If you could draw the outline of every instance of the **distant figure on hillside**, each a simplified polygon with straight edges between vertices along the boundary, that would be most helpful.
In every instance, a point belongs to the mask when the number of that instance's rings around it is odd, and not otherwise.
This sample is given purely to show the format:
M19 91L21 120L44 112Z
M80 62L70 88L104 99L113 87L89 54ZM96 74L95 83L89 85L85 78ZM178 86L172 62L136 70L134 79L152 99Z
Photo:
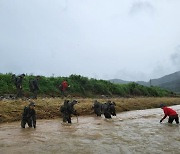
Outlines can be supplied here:
M102 104L96 100L95 99L94 104L92 108L94 109L94 112L97 116L101 116L102 112L102 110L101 112Z
M25 128L26 123L27 123L29 127L33 127L36 128L36 113L34 107L35 109L35 104L36 103L32 102L26 107L25 107L22 115L21 126L23 128Z
M23 80L25 76L25 74L20 74L22 75L17 76L14 74L13 73L12 78L14 83L16 87L17 94L16 95L17 98L22 97L22 89L23 87L22 86Z
M38 82L40 78L40 76L35 76L37 77L33 80L30 80L29 82L29 86L30 90L33 94L33 98L36 99L37 99L37 95L39 90L39 86Z
M102 104L102 113L104 114L105 118L110 119L112 118L111 115L114 116L116 116L116 112L115 107L116 106L115 102L108 101L107 103Z
M164 113L164 117L160 120L160 124L167 116L169 116L168 123L171 123L172 124L175 119L177 125L178 123L179 125L179 119L178 115L176 111L168 107L166 107L163 103L162 105L161 103L160 108L163 109Z
M69 100L65 100L64 103L65 104L60 107L60 111L62 115L63 119L63 122L66 122L71 123L71 116L72 114L76 116L78 116L78 114L76 110L74 109L74 105L78 103L77 100L73 100L71 103Z
M68 87L69 87L71 86L67 84L69 83L65 80L64 80L59 87L60 90L63 97L66 96L66 91Z

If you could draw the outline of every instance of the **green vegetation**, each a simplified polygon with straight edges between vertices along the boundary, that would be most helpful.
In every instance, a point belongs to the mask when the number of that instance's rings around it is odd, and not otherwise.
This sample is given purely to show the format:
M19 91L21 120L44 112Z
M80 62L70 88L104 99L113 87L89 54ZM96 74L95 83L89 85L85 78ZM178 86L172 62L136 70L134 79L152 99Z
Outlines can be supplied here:
M151 96L156 97L171 96L173 93L169 91L161 89L157 87L147 87L140 85L136 83L120 84L114 84L108 81L103 80L89 79L89 78L78 75L72 75L68 77L47 77L41 76L39 83L40 90L39 93L42 96L60 96L60 92L58 88L62 81L66 79L70 86L67 93L73 96L90 97L91 97L103 95L110 96L120 96L124 97L133 96ZM9 94L15 94L16 92L16 88L12 80L11 74L10 73L8 74L0 74L0 95ZM29 96L30 95L29 86L29 80L35 77L31 75L26 75L23 81L23 91L25 96Z

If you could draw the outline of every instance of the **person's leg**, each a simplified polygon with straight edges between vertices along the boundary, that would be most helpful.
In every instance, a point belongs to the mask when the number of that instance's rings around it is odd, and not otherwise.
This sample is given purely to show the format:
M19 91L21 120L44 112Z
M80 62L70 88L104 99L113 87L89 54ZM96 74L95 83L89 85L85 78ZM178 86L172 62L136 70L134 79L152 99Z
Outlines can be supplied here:
M27 122L29 127L32 127L32 119L28 119Z
M67 118L66 115L63 114L63 122L67 122Z
M174 120L174 117L173 116L169 116L168 123L171 123L171 125Z
M21 127L24 128L25 128L26 122L26 120L22 119L21 122Z
M19 92L19 96L22 97L23 97L23 92L22 87Z
M97 116L101 116L101 108L98 108Z
M33 88L31 92L32 92L32 99L35 99L35 90Z
M97 116L101 117L101 113L99 113L101 112L97 113Z
M17 88L17 93L16 97L18 98L21 97L21 89L19 88Z
M95 107L94 111L97 116L101 116L100 112L97 107L96 109Z
M110 119L112 118L110 113L106 112L104 114L105 118Z
M67 118L68 123L71 123L71 116L69 114Z
M61 94L62 100L65 96L64 91L62 89L61 91Z
M68 95L68 94L66 90L64 90L64 97L67 97Z
M176 124L179 124L179 119L178 114L175 118Z
M34 99L37 99L37 92L39 91L35 90L34 93Z
M37 90L33 90L32 93L33 93L33 97L31 98L36 99L37 99Z

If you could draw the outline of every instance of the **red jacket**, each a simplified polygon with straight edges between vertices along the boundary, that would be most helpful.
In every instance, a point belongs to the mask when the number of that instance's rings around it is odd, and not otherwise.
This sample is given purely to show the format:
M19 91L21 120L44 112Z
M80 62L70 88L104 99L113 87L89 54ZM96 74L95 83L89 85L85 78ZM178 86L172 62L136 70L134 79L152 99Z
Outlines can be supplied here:
M173 116L178 115L176 111L172 109L167 107L163 107L162 109L163 109L165 115L164 116L161 120L165 119L167 116Z
M177 112L176 111L172 109L167 107L163 107L164 114L167 116L172 116L177 115Z
M61 84L62 88L62 91L64 91L68 88L68 84L67 81L63 81Z

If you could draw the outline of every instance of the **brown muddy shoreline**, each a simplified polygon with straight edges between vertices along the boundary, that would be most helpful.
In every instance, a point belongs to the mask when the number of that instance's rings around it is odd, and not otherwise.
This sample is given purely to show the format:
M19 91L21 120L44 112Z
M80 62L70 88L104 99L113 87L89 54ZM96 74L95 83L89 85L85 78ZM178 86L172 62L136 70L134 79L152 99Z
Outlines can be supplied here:
M140 110L154 108L158 108L161 103L163 103L168 106L175 105L180 105L180 98L176 97L139 97L135 98L116 98L100 99L96 99L101 102L105 102L109 100L116 102L116 110L117 112L121 112L135 110ZM21 115L24 107L28 105L30 100L23 100L19 99L15 100L6 100L6 99L0 101L0 123L18 121L21 119ZM37 119L54 119L60 117L59 107L63 104L64 99L58 98L37 98L39 99L35 100L36 105ZM75 107L79 114L82 115L89 115L93 114L92 106L95 99L87 98L76 98L79 102Z

